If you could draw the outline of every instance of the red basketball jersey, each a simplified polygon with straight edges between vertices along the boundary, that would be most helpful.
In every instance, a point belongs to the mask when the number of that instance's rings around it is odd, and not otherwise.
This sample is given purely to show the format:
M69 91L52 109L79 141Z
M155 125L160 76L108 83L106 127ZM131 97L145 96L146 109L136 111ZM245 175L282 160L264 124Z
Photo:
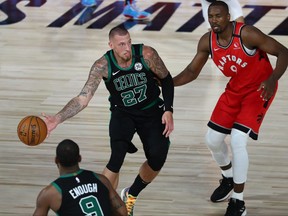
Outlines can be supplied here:
M221 46L218 42L217 38L217 34L213 32L210 33L210 48L211 56L213 60L216 65L224 75L231 78L227 85L227 89L228 89L234 92L242 93L246 92L252 88L258 88L261 82L265 80L269 77L273 70L273 69L266 53L261 50L257 49L252 53L248 53L250 50L246 51L241 39L241 30L246 24L233 22L234 29L233 30L233 35L230 42L227 46Z

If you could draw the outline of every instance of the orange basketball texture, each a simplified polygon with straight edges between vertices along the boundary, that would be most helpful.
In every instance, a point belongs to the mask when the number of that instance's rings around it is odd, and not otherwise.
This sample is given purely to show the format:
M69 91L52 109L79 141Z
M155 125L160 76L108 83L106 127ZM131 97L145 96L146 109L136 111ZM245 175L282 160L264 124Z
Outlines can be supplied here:
M31 146L35 146L43 142L47 136L47 127L45 123L40 117L34 116L27 116L21 120L18 125L17 132L19 139L25 144Z

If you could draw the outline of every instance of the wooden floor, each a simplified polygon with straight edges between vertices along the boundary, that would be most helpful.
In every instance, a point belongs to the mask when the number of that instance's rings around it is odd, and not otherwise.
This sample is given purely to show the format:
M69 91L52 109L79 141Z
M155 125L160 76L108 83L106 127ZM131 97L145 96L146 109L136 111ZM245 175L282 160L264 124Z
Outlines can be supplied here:
M68 0L62 1L52 0L24 1L0 0L0 167L0 216L30 216L34 210L36 197L40 189L58 177L58 171L53 161L56 144L65 138L71 138L80 144L83 158L82 167L100 172L105 166L110 154L108 134L109 113L107 100L108 94L103 83L88 107L78 115L58 127L44 143L35 147L27 147L19 141L16 132L18 122L27 115L38 115L42 112L55 115L73 96L78 94L86 79L91 65L98 58L108 49L107 35L110 28L125 21L120 14L105 24L106 19L96 22L102 15L86 22L80 22L84 15L91 13L83 9L76 13L78 0ZM209 196L218 183L220 173L204 143L204 135L207 129L206 125L214 105L227 81L209 60L196 82L175 89L175 130L171 137L172 144L166 164L159 176L140 195L135 208L135 216L223 216L228 202L216 204L209 202ZM249 141L250 168L245 194L246 205L249 216L281 216L288 215L288 132L287 128L288 114L288 77L287 72L280 81L278 94L264 121L258 142ZM206 29L204 24L197 26L192 21L189 25L185 25L193 16L201 12L200 0L164 0L172 6L165 16L158 10L152 15L150 23L139 23L127 22L134 43L143 43L155 47L173 75L178 74L190 61L195 53L197 42ZM245 16L265 33L269 34L288 47L287 21L288 2L283 0L240 0ZM140 151L133 155L128 155L122 169L119 190L132 183L144 158L140 140L136 136L134 141ZM165 2L154 0L139 0L138 6L145 9L157 2ZM102 8L117 1L105 0L97 10ZM74 8L75 17L66 18L70 8ZM15 8L12 3L19 2ZM48 215L56 215L52 211ZM272 57L273 65L276 59Z

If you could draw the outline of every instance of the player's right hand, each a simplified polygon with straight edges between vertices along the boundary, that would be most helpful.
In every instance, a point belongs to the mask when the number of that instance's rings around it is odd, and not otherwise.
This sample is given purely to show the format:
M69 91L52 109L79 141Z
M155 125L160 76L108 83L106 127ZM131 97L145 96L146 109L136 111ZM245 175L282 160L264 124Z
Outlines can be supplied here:
M170 111L165 111L163 115L162 116L162 124L165 124L165 128L163 132L163 135L165 135L165 137L169 137L169 136L172 132L174 130L174 126L173 113Z
M56 128L59 123L58 120L55 115L52 116L48 115L44 114L46 113L41 113L41 114L43 117L47 127L47 137L49 136L53 129L54 130Z

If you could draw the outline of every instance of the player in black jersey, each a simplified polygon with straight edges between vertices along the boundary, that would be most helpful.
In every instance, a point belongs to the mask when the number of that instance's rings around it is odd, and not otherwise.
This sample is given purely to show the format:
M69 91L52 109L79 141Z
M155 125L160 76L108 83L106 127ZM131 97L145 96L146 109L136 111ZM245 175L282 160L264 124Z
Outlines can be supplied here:
M127 152L132 153L136 151L136 147L130 142L136 132L142 141L145 154L147 160L143 163L135 180L131 187L124 188L121 194L126 204L129 216L133 214L133 210L136 199L138 195L158 174L165 163L168 152L170 142L168 137L174 128L173 115L173 109L174 89L172 77L155 49L149 46L141 44L132 44L129 32L125 28L119 27L115 27L109 31L109 45L111 49L95 62L92 67L87 81L79 95L70 100L67 104L60 112L53 116L47 116L43 114L49 133L65 120L74 116L86 107L92 98L100 83L103 79L110 94L109 100L111 104L111 116L109 128L111 155L110 159L103 173L110 181L115 189L117 188L119 179L119 172L125 158ZM157 80L161 81L162 99L160 95L161 92Z
M33 216L44 216L48 215L48 211L51 209L59 216L83 216L87 215L112 216L127 216L126 206L112 186L108 179L103 175L88 170L80 169L79 164L81 161L81 157L78 145L71 140L66 139L58 144L56 151L55 163L56 163L59 170L60 177L42 190L39 194L37 198L36 208L34 212Z

